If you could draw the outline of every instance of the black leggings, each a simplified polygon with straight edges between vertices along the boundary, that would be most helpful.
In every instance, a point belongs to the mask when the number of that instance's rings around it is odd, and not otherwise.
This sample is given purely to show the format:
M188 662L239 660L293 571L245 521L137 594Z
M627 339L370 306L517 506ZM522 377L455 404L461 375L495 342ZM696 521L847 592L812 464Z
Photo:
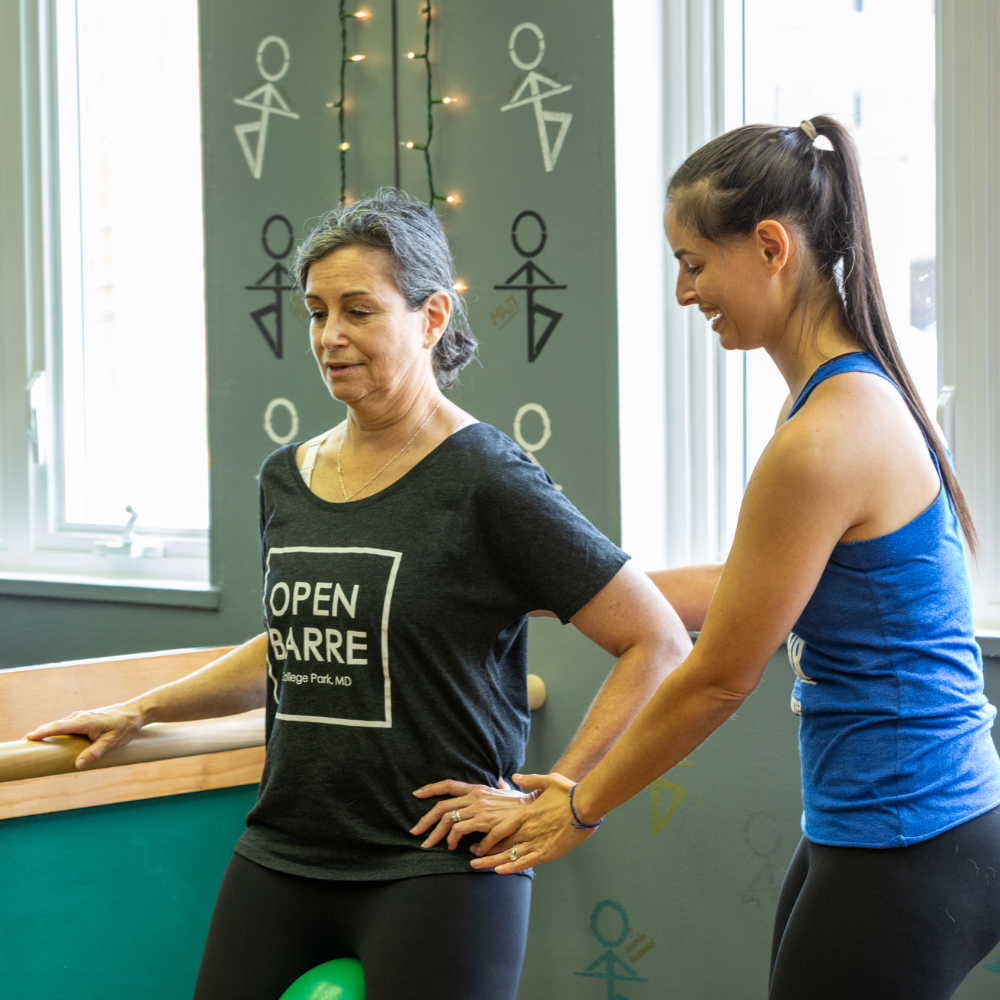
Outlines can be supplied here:
M281 873L234 854L225 872L211 921L194 995L196 1000L278 1000L288 985L312 967L340 957L358 957L364 967L366 1000L515 1000L527 938L531 879L476 872L434 875L387 881L326 881Z
M933 838L907 847L884 849L826 847L802 839L791 862L782 887L775 921L769 999L779 1000L948 1000L971 970L1000 942L1000 810L994 810Z

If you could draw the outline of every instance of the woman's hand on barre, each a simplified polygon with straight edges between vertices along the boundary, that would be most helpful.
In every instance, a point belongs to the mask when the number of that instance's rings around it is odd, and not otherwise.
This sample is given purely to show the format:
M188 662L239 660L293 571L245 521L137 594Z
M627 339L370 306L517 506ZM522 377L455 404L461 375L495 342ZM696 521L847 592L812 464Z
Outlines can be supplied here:
M141 694L130 701L91 710L75 712L65 718L39 727L27 735L28 740L42 740L51 736L79 734L91 739L91 745L78 755L75 765L78 770L92 764L108 751L126 745L146 723L191 721L238 714L264 706L267 633L263 633L233 649L192 674Z
M411 829L411 833L418 836L431 829L431 832L421 846L429 849L446 837L449 850L454 850L462 836L477 832L487 832L501 821L512 821L517 827L521 815L538 793L524 793L510 787L501 776L497 788L452 780L445 780L424 786L413 793L417 798L452 796L439 802ZM456 823L451 813L458 811L461 820Z
M498 822L481 842L473 846L472 852L479 857L470 864L477 869L494 869L501 874L512 874L545 862L553 861L570 851L595 832L593 828L580 830L573 827L570 806L570 792L575 783L560 774L553 772L546 775L513 775L514 780L523 787L535 789L535 799L519 814ZM517 861L511 859L510 850L516 845L518 849Z
M75 767L80 770L95 762L108 751L124 745L132 740L145 722L136 703L129 702L86 711L78 711L61 720L48 723L37 728L24 738L39 741L49 737L64 735L82 735L91 740L91 745L83 750L76 758Z

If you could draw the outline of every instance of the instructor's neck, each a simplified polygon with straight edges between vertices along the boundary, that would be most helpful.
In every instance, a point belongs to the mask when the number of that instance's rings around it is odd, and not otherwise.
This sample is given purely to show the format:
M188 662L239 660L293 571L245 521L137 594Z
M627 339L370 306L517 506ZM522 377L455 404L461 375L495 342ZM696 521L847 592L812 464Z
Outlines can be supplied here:
M796 399L808 382L813 373L823 364L840 355L859 351L863 349L843 325L839 315L808 314L796 313L790 318L782 336L768 352L788 386L792 399Z

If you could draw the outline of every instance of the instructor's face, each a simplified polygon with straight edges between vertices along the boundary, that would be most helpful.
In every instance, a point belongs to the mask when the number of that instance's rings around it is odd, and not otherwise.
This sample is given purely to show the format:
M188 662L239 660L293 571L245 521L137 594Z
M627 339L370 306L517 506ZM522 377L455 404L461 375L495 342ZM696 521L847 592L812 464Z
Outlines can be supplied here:
M310 313L310 333L313 352L330 393L336 398L351 405L375 394L389 399L412 379L425 376L430 369L430 351L440 335L440 308L430 298L421 309L412 310L392 279L390 258L382 251L350 246L334 252L309 267L304 298Z
M719 337L721 346L728 350L750 350L767 345L770 335L783 326L783 316L787 309L771 279L773 270L756 232L746 239L722 246L702 237L682 224L670 206L667 212L665 223L666 234L679 264L676 292L678 302L683 306L696 305Z

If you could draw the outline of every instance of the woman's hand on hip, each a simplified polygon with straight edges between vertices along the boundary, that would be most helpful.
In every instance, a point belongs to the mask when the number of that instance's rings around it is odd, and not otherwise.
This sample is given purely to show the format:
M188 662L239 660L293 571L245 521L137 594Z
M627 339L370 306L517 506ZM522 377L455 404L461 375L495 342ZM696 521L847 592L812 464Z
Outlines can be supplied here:
M143 725L142 714L134 703L122 703L92 710L75 712L63 719L45 724L27 734L26 739L38 741L50 737L61 735L82 735L90 739L91 745L83 750L76 758L75 767L80 770L95 762L108 751L122 746L131 741Z
M522 787L535 789L538 796L521 814L495 825L483 840L471 850L480 857L471 863L473 868L480 869L494 868L499 874L510 874L522 871L538 864L555 860L579 845L593 833L594 829L577 830L573 827L569 796L574 783L560 774L553 772L547 775L514 775L513 779ZM517 860L511 858L511 849L517 846ZM490 851L500 851L491 856Z
M490 831L497 823L516 819L534 799L538 792L524 793L510 787L501 776L496 787L453 780L445 780L421 787L412 794L418 798L449 796L424 815L410 832L418 836L431 829L425 841L420 845L424 848L430 848L447 836L448 850L454 850L462 836L472 833Z

